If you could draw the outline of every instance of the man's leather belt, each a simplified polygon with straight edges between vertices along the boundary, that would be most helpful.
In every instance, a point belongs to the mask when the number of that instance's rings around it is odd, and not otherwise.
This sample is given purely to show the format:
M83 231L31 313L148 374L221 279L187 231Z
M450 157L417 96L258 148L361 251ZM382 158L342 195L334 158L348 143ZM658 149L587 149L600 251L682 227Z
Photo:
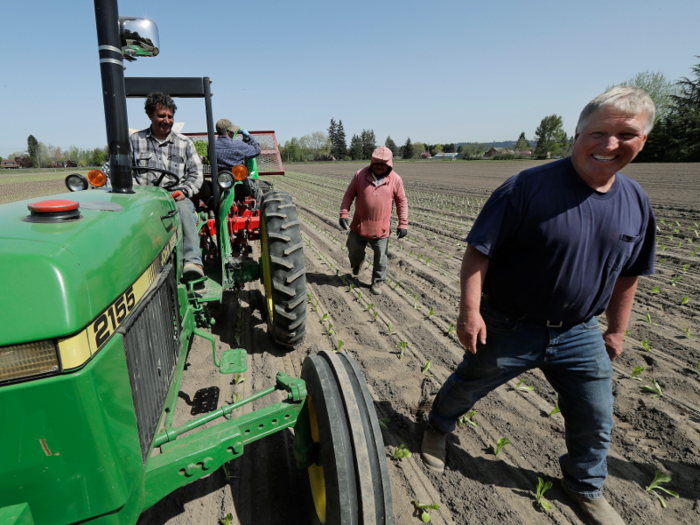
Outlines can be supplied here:
M556 328L569 327L577 325L590 319L591 318L575 322L566 322L558 320L545 320L534 317L525 313L519 312L515 309L503 307L500 303L498 303L491 297L485 293L482 296L482 300L490 306L503 313L521 320Z

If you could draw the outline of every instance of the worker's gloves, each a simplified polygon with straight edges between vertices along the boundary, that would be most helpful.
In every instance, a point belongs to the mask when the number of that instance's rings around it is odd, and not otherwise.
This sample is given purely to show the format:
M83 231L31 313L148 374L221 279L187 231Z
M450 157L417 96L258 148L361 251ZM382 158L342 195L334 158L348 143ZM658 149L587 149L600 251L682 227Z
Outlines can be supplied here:
M244 137L248 138L250 137L249 132L242 128L240 128L239 131Z
M349 220L346 218L340 218L339 221L339 223L342 229L344 230L348 230L349 228Z
M398 228L397 231L398 240L399 239L401 239L407 236L408 232L407 229Z

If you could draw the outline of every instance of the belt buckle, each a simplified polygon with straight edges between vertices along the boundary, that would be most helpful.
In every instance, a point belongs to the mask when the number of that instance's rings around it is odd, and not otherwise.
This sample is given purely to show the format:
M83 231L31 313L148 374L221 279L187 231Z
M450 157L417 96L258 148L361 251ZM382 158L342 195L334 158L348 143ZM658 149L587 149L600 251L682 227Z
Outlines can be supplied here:
M553 323L549 320L546 321L546 326L549 327L553 327L558 328L563 326L563 321L561 321L557 324L551 324Z

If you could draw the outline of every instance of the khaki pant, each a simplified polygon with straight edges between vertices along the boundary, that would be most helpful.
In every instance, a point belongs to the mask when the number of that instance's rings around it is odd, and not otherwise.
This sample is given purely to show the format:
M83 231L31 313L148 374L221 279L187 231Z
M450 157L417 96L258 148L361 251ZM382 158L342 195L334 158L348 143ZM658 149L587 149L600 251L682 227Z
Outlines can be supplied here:
M384 282L386 279L386 274L388 259L387 255L388 247L388 238L378 239L363 237L350 230L346 244L348 251L350 264L352 268L356 268L360 266L365 258L365 250L368 243L374 252L374 259L372 267L372 283Z

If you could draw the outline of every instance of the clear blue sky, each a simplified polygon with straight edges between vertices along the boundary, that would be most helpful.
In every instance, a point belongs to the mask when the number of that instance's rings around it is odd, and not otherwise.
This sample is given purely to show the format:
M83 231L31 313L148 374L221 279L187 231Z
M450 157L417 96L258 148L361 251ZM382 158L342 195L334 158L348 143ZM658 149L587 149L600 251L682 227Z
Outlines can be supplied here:
M333 1L242 1L122 0L119 5L121 15L148 16L159 25L161 55L128 64L126 76L211 76L215 119L226 117L250 130L275 129L280 141L327 128L331 117L342 119L349 139L364 128L373 129L380 144L390 135L399 145L410 139L431 143L514 140L523 130L530 139L544 115L562 114L566 131L572 135L581 107L608 85L621 82L644 70L661 71L672 80L688 75L700 52L700 0L688 0L489 2ZM0 48L2 52L0 79L0 156L25 148L29 133L45 144L91 148L106 145L93 5L89 0L3 2ZM205 130L203 101L179 99L176 121L185 121L184 132ZM141 101L129 101L129 126L142 129L148 124Z

